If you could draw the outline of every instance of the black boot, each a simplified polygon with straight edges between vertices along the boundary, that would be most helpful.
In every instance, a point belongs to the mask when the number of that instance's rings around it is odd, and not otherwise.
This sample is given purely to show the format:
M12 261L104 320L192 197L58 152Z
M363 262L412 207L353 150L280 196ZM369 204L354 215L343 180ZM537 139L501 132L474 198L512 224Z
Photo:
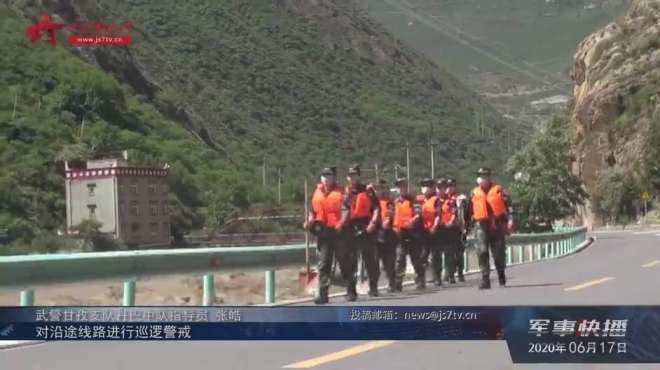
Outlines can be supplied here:
M482 274L482 280L479 286L480 291L481 290L486 289L490 289L491 285L490 284L490 279L489 274Z
M371 297L375 297L379 296L378 287L377 285L371 285L368 294Z
M435 280L434 278L434 282L435 286L441 286L443 285L443 281L442 274L437 274Z
M456 284L456 281L453 275L454 274L452 274L449 279L449 284Z
M464 276L462 272L459 272L458 275L458 281L460 282L464 282L465 280Z
M498 281L500 286L505 286L506 284L506 277L504 271L500 271L502 272L498 272Z
M388 288L388 292L390 293L394 293L396 290L396 283L394 279L389 279Z
M357 300L357 293L355 285L351 285L347 290L346 299L346 301L351 302L353 302Z
M319 295L314 299L314 303L317 304L325 304L329 302L328 293L327 289L320 289L319 291Z
M420 277L416 279L416 290L420 291L425 289L426 287L426 282L424 277Z

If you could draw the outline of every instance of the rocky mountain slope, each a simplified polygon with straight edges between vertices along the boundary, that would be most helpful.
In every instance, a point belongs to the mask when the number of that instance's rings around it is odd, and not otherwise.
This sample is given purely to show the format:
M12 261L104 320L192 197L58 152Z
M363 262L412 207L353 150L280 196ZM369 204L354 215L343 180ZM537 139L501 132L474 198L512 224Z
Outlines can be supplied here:
M573 171L582 177L592 198L592 205L602 199L602 194L618 186L610 180L626 181L625 187L630 189L632 200L639 200L643 191L652 192L660 183L660 3L656 1L635 0L626 15L590 35L580 43L575 54L572 78L574 82L572 117L575 138ZM591 209L585 212L585 219L592 222L594 218Z
M569 75L572 65L572 55L577 44L592 31L607 24L615 17L625 13L630 0L380 0L364 0L363 5L395 35L441 64L468 86L477 91L500 112L516 122L515 133L520 133L520 125L541 127L551 115L564 110L570 94L571 83Z

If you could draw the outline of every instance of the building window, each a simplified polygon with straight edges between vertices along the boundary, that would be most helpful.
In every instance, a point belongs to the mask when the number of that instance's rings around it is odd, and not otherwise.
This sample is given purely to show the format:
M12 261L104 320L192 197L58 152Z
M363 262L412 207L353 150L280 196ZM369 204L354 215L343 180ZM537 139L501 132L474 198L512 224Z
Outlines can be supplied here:
M87 184L88 191L88 195L90 196L94 196L95 195L95 191L96 185L95 183L91 183Z
M150 223L150 232L152 236L156 236L158 233L158 223L156 222L152 222L154 223Z
M131 193L136 195L139 194L138 183L136 182L130 184L130 189Z
M163 234L168 235L169 237L170 233L170 226L168 222L163 222L162 224L162 228Z
M168 191L168 186L167 184L163 184L162 187L162 191L165 195Z
M140 224L138 223L132 223L131 226L131 231L132 233L136 233L139 232L140 226Z
M89 211L89 218L95 218L95 215L96 205L92 204L88 205L87 206L87 207Z
M119 208L120 214L125 214L125 203L124 201L120 201L119 204Z
M153 216L157 216L158 214L158 206L156 201L150 201L150 215Z
M150 180L148 186L148 192L151 196L152 195L156 193L156 185L153 180Z
M122 182L119 186L119 193L122 194L125 192L125 186Z
M132 201L131 203L130 214L134 216L139 216L139 209L138 202L136 201Z
M167 201L163 201L162 204L162 214L165 215L169 215L169 208L168 203Z
M121 226L120 233L123 235L128 231L127 226L125 223L122 223Z

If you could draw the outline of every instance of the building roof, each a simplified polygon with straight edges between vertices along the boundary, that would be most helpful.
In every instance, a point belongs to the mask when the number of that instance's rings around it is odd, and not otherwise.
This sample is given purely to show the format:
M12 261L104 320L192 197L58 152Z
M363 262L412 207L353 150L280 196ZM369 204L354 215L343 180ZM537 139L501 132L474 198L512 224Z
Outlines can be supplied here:
M128 176L151 177L165 177L169 174L167 169L130 167L109 167L107 168L77 169L71 169L66 172L66 178L69 179L90 178L94 178L118 176Z

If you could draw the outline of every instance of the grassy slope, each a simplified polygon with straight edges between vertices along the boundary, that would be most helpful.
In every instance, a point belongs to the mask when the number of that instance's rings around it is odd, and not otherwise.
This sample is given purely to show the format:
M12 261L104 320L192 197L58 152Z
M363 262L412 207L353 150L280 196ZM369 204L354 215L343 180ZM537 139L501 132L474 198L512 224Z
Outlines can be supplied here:
M71 50L96 62L116 77L82 61L65 48L29 44L21 30L30 22L2 8L0 75L1 84L16 88L0 91L0 131L5 139L0 150L3 165L1 223L12 230L12 236L28 238L42 229L51 230L63 226L62 159L93 157L130 147L134 161L141 164L171 163L173 202L181 226L222 218L227 208L243 208L254 202L272 202L272 195L253 187L263 156L267 157L272 185L274 166L281 167L285 176L284 201L300 201L302 176L315 173L320 166L330 163L343 167L356 160L368 167L376 162L389 167L395 162L404 163L403 142L411 142L414 178L428 174L428 137L441 142L436 157L436 171L468 181L475 167L483 164L499 168L505 155L492 140L472 133L477 99L451 77L426 63L377 66L358 58L352 50L330 50L322 44L320 30L297 15L273 7L271 1L175 1L103 0L98 5L91 1L77 11L91 18L115 21L132 20L138 27L135 44L129 48L93 47ZM21 11L32 16L48 11L71 18L71 11L24 6ZM486 118L494 134L500 133L504 123L489 109ZM19 92L16 116L12 118L14 90ZM79 131L84 113L86 121L83 135ZM21 189L15 194L8 194L11 188Z
M563 76L564 82L568 82L568 75L575 46L589 33L610 21L614 17L623 13L625 6L622 1L561 1L547 2L543 0L468 0L458 1L408 0L403 2L409 9L426 16L451 30L460 29L467 40L474 36L473 44L497 55L505 60L532 72ZM370 12L385 24L390 31L444 65L454 74L461 76L473 73L470 67L475 66L484 70L516 75L515 71L493 60L476 53L468 47L455 42L384 1L371 0L367 2ZM593 2L604 6L591 9L583 7ZM525 66L523 62L528 62L537 66Z

